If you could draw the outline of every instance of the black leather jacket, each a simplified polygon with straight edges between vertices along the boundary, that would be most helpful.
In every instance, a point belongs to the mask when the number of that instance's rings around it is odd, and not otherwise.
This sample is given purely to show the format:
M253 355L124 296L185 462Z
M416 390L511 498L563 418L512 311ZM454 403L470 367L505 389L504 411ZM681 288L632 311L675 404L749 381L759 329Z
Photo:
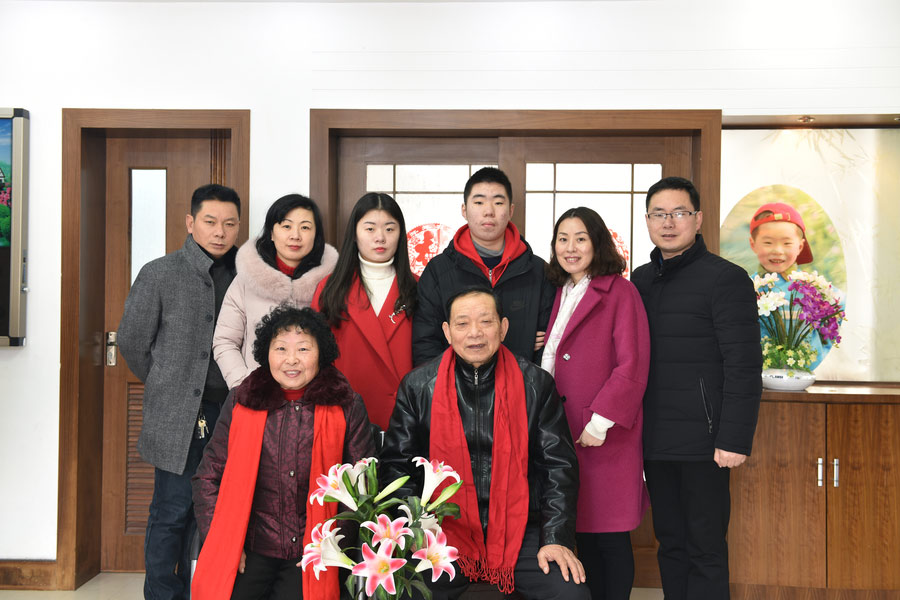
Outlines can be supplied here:
M529 361L516 357L524 378L529 442L529 523L540 527L540 545L558 544L574 549L575 514L578 491L578 467L573 443L562 405L550 375ZM417 456L429 457L431 418L430 412L436 377L441 358L439 356L406 375L400 384L395 407L385 439L381 460L385 480L390 481L402 475L409 475L416 491L421 490L423 471L409 460ZM456 357L456 382L459 410L469 449L482 526L487 527L492 459L495 355L493 360L477 369Z

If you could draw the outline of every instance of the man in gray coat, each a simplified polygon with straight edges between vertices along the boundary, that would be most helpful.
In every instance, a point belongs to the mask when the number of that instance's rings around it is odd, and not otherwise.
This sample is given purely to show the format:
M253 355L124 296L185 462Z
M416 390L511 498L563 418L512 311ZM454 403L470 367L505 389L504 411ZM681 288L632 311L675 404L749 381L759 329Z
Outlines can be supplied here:
M188 598L190 587L190 544L196 528L192 507L191 482L227 393L227 386L210 352L216 321L226 291L235 275L235 245L240 221L240 200L235 190L211 183L194 191L186 221L188 236L182 248L143 266L130 291L118 331L119 348L134 374L144 382L143 424L137 447L143 459L155 467L154 494L151 502L145 540L145 599L161 600Z

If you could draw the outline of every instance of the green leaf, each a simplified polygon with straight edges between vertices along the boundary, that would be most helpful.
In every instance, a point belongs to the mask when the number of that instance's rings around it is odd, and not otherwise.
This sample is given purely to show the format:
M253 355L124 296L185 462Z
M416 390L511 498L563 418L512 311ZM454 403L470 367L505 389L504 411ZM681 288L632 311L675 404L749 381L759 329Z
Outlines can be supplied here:
M416 579L411 581L411 585L415 587L422 595L425 600L431 600L432 596L432 592L424 582L420 580Z

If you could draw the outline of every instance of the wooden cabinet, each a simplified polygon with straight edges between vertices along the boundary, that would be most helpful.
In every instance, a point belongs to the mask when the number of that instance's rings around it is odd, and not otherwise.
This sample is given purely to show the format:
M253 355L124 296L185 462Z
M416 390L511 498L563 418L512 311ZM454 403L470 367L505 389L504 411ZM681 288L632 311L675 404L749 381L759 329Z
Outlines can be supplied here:
M729 532L730 567L735 597L792 597L788 589L900 590L900 389L841 386L815 386L805 393L765 393L751 459L732 474L732 516Z

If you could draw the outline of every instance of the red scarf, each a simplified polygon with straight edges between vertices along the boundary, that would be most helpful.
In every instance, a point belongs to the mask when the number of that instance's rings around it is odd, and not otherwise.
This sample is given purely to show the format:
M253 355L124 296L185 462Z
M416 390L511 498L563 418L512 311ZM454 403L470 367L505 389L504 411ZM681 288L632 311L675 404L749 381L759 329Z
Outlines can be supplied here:
M455 381L455 353L451 347L445 351L439 367L433 395L430 436L430 458L443 461L460 472L464 484L452 500L460 505L460 519L446 519L442 525L451 544L459 549L458 563L463 573L473 580L485 580L499 587L502 592L511 593L514 589L513 571L517 561L527 522L529 493L527 477L528 461L528 438L524 380L514 355L501 344L495 369L495 391L493 427L492 468L490 487L490 502L486 544L480 519L469 450L459 411Z
M286 263L276 255L276 264L279 270L284 274L292 278L297 268L291 266Z
M504 250L500 261L496 267L489 269L484 263L476 249L467 225L462 226L456 233L453 240L454 248L473 262L490 281L492 287L496 284L509 264L525 252L527 247L514 224L509 221L504 238Z
M231 596L248 527L267 415L266 410L254 410L235 402L228 442L228 455L210 529L201 551L192 582L191 596L193 600L224 600ZM309 490L316 490L316 478L342 459L346 425L342 407L334 405L316 405L315 410ZM316 580L311 569L303 572L303 597L327 600L338 600L340 591L337 567L321 572L320 579ZM311 541L311 532L315 525L333 517L337 512L337 503L327 502L321 507L317 503L307 504L306 527L303 538L303 547Z

